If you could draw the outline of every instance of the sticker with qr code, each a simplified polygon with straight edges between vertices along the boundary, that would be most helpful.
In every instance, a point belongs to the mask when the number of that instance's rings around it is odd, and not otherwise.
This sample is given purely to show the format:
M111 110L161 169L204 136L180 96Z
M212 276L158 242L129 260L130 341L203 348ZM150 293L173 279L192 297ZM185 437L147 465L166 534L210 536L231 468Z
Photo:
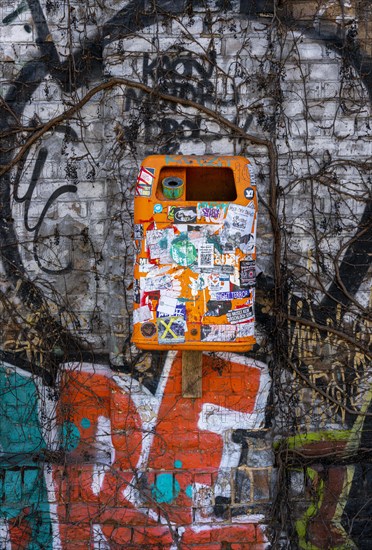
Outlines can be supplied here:
M198 267L213 267L214 263L214 245L209 243L204 243L206 244L201 244L198 250Z

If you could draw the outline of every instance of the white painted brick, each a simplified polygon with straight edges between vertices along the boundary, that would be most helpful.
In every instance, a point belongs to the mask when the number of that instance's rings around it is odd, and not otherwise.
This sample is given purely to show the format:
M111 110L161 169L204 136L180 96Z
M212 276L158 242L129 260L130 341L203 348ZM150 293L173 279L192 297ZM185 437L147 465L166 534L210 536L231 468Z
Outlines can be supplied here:
M222 50L223 55L230 56L236 56L239 52L243 55L248 55L252 51L253 54L256 54L256 50L253 51L253 47L251 41L248 39L244 41L240 38L234 38L233 36L229 36L224 38L222 42L223 43ZM254 49L259 48L259 41L254 40Z
M64 202L58 201L58 214L60 218L69 215L73 218L86 218L87 214L87 204L78 200L71 202L62 201Z
M344 138L350 136L350 137L354 137L355 129L355 124L354 120L337 118L337 119L334 126L334 133L337 137L341 137Z
M308 111L310 116L315 119L320 119L324 121L325 125L328 125L328 120L333 120L338 110L338 106L335 101L308 101Z
M220 155L229 154L234 154L234 146L233 141L226 137L217 140L213 140L210 146L210 152L214 154L222 154Z
M310 77L315 80L339 81L340 73L340 67L339 63L313 63L309 64L310 72Z
M301 118L303 118L304 110L304 102L300 99L296 98L296 96L292 96L283 102L283 109L287 117L301 116Z
M308 74L308 70L306 66L301 67L297 64L288 63L290 64L285 64L284 69L284 78L285 86L289 81L289 83L297 81L303 83L307 78Z
M186 38L188 34L192 36L199 35L203 32L203 26L204 16L200 15L195 15L191 18L182 18L179 22L176 18L172 20L171 29L172 36L185 34Z
M180 154L189 155L194 154L198 155L202 155L206 153L206 146L204 142L197 140L199 141L192 141L184 143L181 143L180 150Z
M357 158L361 162L364 160L370 160L372 156L372 142L371 138L366 138L365 140L359 139L351 144L346 140L340 141L339 148L339 154L343 156L348 157L352 156Z
M0 40L2 44L6 43L15 44L28 44L26 43L32 44L34 40L33 32L29 33L25 30L25 24L23 23L21 24L17 22L16 24L6 25L2 24L0 27Z
M78 185L78 195L80 198L80 200L96 199L101 198L106 196L105 185L100 178L97 182L93 181L80 181Z
M97 200L99 201L93 201L89 203L89 209L90 213L95 219L103 221L105 219L107 219L108 215L107 209L107 205L106 201L102 200Z
M201 37L194 41L188 40L184 42L184 46L187 51L192 52L196 55L200 55L205 56L210 51L211 43L210 38ZM221 52L222 44L221 40L216 39L213 43L213 48L218 56Z
M321 44L314 41L310 42L311 41L304 41L298 44L296 49L294 46L293 55L301 61L311 61L309 60L319 61L326 55L326 51L325 46Z

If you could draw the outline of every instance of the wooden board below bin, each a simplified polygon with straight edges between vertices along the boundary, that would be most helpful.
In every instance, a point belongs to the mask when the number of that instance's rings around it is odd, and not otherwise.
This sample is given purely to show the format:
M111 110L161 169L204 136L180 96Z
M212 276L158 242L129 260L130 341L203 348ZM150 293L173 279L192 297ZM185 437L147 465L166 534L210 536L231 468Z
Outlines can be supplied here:
M202 396L202 359L203 355L201 351L187 350L182 352L182 396L188 398L198 398Z

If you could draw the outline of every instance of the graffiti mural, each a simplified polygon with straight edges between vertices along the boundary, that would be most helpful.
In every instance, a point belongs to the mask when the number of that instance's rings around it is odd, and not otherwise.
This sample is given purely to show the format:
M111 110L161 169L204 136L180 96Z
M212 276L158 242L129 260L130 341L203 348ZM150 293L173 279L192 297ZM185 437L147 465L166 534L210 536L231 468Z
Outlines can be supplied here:
M0 153L1 367L2 420L0 430L1 513L0 540L5 548L192 548L260 548L283 537L299 548L370 548L372 539L369 510L371 397L370 392L370 227L372 52L368 31L372 15L368 2L235 1L197 2L128 0L90 3L25 0L16 3L4 0L0 9L1 57ZM134 234L132 210L136 171L146 154L241 154L255 159L260 216L257 227L256 310L257 344L249 356L203 355L203 397L191 400L181 397L180 357L170 353L143 354L129 344L132 325ZM270 448L275 440L275 462Z
M48 390L22 370L8 364L2 368L2 391L6 390L3 417L9 420L3 424L2 447L8 449L2 464L4 504L1 508L4 534L11 543L11 548L32 544L47 548L60 544L62 548L87 548L92 541L104 541L114 548L121 544L161 544L163 548L171 547L179 541L183 544L251 541L263 548L265 539L260 523L263 515L245 513L252 506L248 496L247 502L240 501L236 492L236 477L243 467L241 460L242 443L236 437L236 433L243 431L257 436L263 433L266 402L270 384L267 368L263 363L247 360L243 356L205 355L203 364L204 394L190 408L188 400L181 396L181 357L172 351L167 358L155 396L129 376L115 376L108 367L88 364L67 364L62 368L58 387L59 399L46 411L42 393ZM222 502L235 502L237 515L228 519L220 510ZM44 435L48 423L54 425L54 439L45 440ZM52 510L48 501L54 493L53 517L57 515L58 523L51 524ZM50 469L42 465L44 459L54 457ZM234 393L226 395L225 384L234 386ZM5 505L7 499L18 502L17 507ZM257 469L252 469L251 475L256 475ZM248 470L249 456L244 468Z

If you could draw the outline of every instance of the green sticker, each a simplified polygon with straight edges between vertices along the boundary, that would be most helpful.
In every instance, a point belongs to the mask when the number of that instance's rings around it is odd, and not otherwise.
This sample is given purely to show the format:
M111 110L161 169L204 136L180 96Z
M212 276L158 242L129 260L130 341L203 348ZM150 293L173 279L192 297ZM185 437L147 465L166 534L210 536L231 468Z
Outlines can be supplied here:
M185 267L194 264L197 260L197 251L195 247L185 234L183 234L173 240L170 251L172 259L178 264Z

